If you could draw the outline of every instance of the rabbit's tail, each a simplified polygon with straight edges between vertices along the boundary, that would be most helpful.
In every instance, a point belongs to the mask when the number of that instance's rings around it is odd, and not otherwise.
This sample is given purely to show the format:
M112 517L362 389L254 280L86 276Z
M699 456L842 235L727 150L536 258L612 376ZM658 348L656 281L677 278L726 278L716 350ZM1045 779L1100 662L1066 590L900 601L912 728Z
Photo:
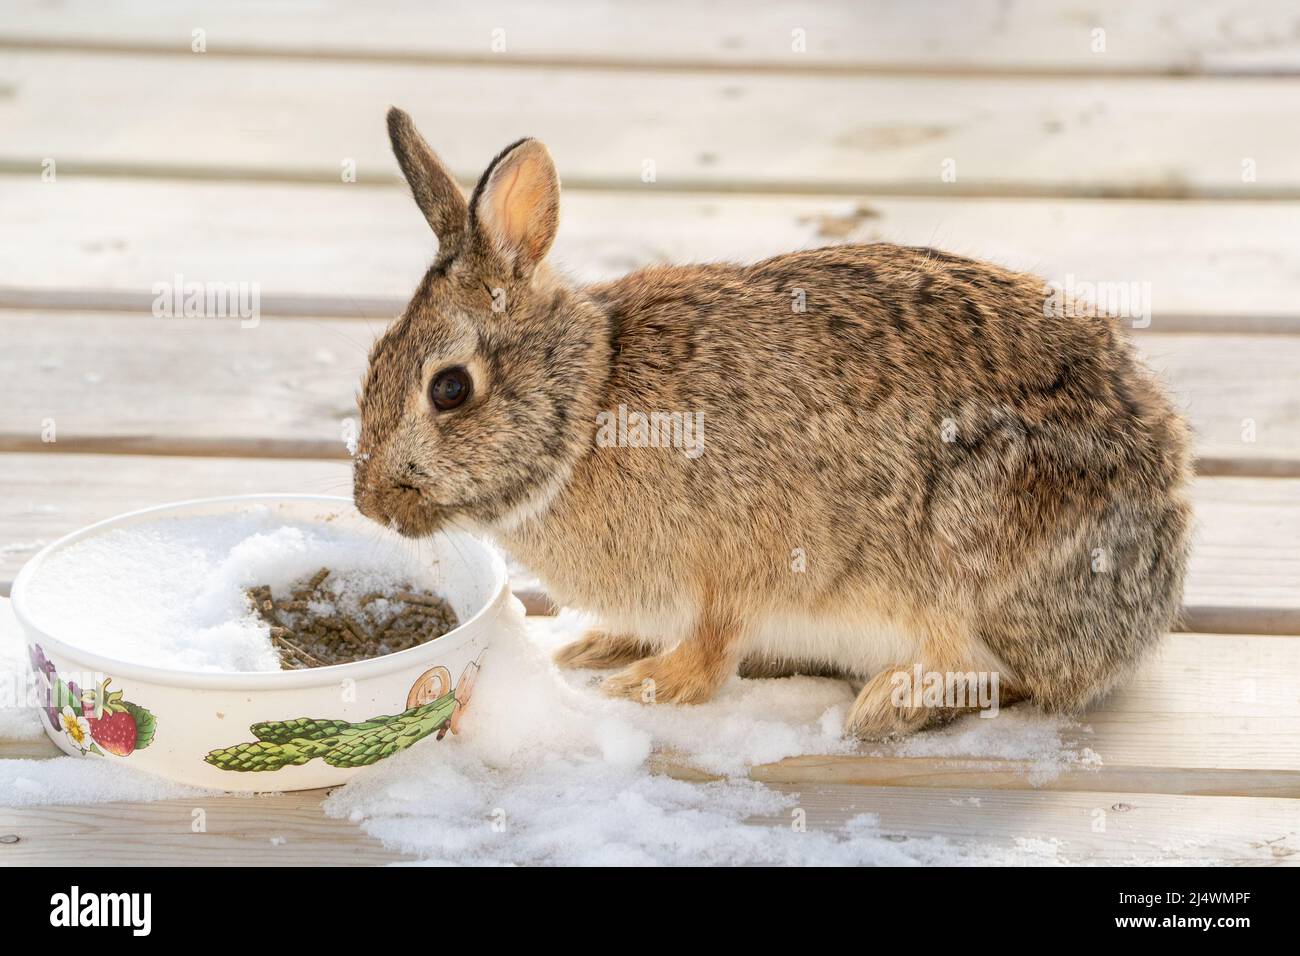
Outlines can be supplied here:
M1024 568L1017 588L978 624L977 634L1008 665L1024 695L1048 711L1077 712L1107 692L1114 684L1132 671L1175 623L1180 610L1190 533L1190 507L1180 496L1157 502L1115 502L1071 540L1033 566Z

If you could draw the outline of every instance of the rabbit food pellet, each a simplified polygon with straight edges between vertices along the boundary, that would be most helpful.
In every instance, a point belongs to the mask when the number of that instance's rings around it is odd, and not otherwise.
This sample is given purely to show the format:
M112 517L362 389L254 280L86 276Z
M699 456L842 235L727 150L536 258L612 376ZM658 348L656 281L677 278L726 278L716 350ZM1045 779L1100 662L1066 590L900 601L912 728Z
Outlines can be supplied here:
M347 663L401 651L437 638L458 626L457 616L445 600L433 594L414 590L408 585L387 594L374 590L356 600L354 613L346 610L338 592L326 585L331 572L323 567L308 580L297 583L286 600L276 600L269 585L254 586L245 591L256 613L268 626L283 669L300 669Z

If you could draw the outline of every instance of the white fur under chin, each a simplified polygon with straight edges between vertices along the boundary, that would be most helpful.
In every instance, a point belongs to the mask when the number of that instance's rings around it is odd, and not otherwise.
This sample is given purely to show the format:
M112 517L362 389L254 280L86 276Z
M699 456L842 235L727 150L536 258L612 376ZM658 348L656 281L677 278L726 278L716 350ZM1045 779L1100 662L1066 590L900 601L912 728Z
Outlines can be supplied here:
M493 522L478 525L489 536L494 537L515 532L526 524L543 516L548 510L568 482L572 472L572 465L566 465L528 498Z

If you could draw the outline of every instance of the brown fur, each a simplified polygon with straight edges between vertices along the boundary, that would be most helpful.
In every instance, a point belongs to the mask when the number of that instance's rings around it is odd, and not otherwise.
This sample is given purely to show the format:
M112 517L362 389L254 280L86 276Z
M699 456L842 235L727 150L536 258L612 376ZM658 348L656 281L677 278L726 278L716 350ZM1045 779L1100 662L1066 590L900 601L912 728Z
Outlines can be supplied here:
M555 663L562 667L596 669L605 669L623 666L651 656L656 651L654 645L632 635L614 635L597 629L588 631L579 639L568 644L555 654Z
M1075 309L1045 309L1043 280L934 250L883 244L834 247L779 256L756 264L656 267L585 289L560 282L543 262L558 224L558 179L543 146L523 140L494 160L459 223L443 222L462 194L408 123L390 120L395 150L420 205L448 234L404 316L377 341L364 385L354 492L361 511L410 535L427 535L454 521L481 525L542 579L556 601L593 611L626 640L591 657L592 667L620 663L632 648L652 652L606 682L609 692L640 698L651 680L656 702L705 700L747 659L749 672L840 671L866 682L847 725L867 738L914 730L946 714L894 706L887 697L892 669L998 670L1007 698L1024 696L1053 711L1080 709L1129 672L1171 624L1179 605L1189 531L1187 429L1110 318ZM705 452L694 459L674 448L598 447L596 415L622 404L633 410L704 412ZM432 375L456 363L468 367L476 384L470 401L452 412L434 413L425 394ZM813 622L774 648L772 621ZM848 644L816 637L861 621L864 634ZM594 652L585 647L561 652L575 662ZM899 659L884 641L912 649ZM791 569L796 548L807 566Z

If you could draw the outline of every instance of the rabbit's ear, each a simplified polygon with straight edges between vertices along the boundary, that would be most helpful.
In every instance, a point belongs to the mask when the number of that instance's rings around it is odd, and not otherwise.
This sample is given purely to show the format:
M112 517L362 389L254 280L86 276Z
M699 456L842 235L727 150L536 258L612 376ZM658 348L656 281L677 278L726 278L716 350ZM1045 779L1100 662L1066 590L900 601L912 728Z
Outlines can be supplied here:
M527 275L547 254L556 235L558 224L560 182L548 150L540 141L525 138L508 147L495 158L477 185L470 203L470 224L519 275Z
M446 243L448 239L464 230L468 219L468 207L464 195L449 172L419 133L409 115L394 106L387 114L388 128L393 151L416 202L442 245Z

